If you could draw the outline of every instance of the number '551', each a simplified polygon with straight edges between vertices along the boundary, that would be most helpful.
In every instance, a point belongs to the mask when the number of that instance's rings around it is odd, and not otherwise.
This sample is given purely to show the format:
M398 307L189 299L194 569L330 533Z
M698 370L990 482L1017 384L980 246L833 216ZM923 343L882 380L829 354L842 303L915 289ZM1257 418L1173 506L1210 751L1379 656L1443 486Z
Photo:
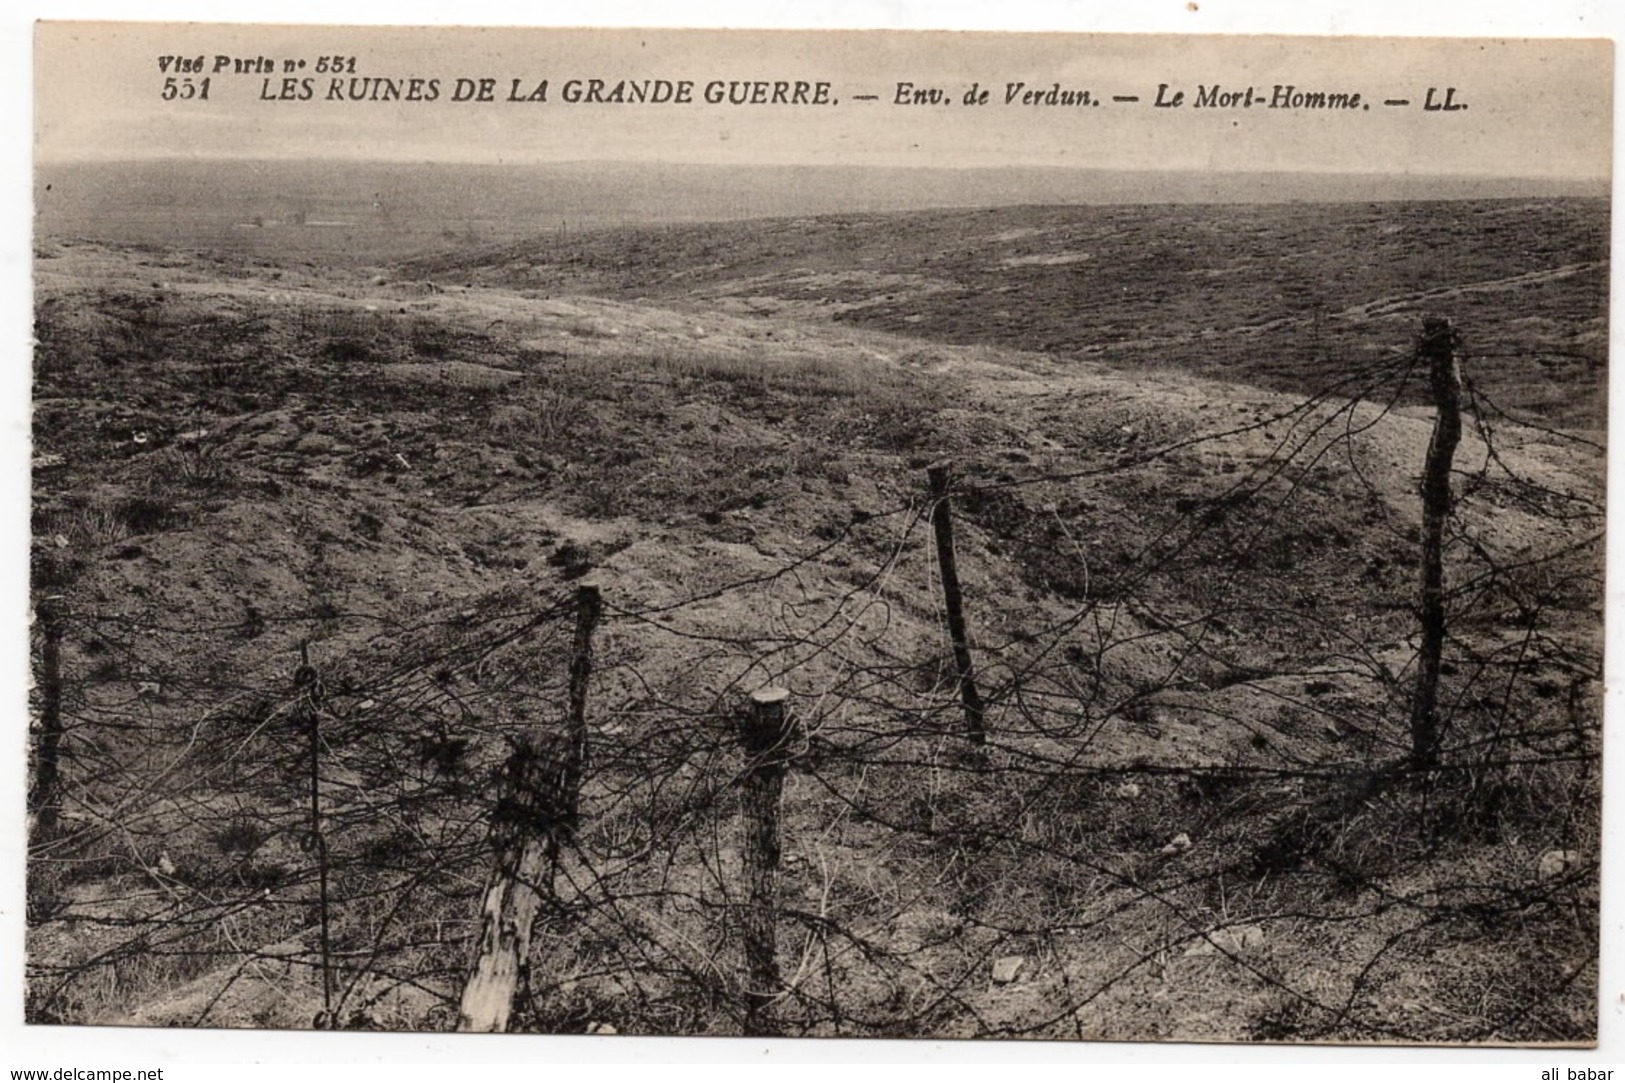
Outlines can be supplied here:
M161 97L164 101L177 100L209 100L210 78L199 79L167 77L164 81Z

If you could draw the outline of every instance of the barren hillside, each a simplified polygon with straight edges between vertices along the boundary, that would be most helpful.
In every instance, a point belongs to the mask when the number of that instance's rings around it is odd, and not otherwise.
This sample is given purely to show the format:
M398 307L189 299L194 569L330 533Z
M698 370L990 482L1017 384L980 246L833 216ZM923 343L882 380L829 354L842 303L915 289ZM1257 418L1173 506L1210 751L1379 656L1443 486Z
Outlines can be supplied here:
M541 915L514 1029L720 1034L759 1024L738 956L751 905L739 716L751 691L786 687L799 733L778 809L773 1027L787 1034L1236 1040L1587 1041L1595 1030L1602 467L1606 223L1589 202L1288 208L1072 208L785 220L548 237L360 271L86 242L44 241L36 263L34 558L42 724L59 719L50 830L30 849L30 1014L34 1021L429 1029L454 1025L515 750L566 730L574 590L592 582L605 600L587 691L590 767ZM1441 769L1407 774L1422 516L1417 487L1435 418L1414 344L1424 313L1456 319L1468 389L1445 558L1449 589ZM970 743L949 636L925 468L952 464L951 518L987 743ZM323 691L295 681L302 653Z

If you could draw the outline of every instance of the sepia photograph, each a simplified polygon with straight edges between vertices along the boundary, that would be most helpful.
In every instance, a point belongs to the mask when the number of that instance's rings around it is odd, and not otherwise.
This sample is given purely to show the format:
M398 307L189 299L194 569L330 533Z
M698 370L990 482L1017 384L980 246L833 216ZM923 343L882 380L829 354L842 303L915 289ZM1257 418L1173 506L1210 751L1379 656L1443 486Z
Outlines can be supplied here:
M26 756L22 1014L27 1026L673 1037L1591 1048L1598 1042L1602 938L1605 539L1614 49L1610 39L92 22L34 26Z

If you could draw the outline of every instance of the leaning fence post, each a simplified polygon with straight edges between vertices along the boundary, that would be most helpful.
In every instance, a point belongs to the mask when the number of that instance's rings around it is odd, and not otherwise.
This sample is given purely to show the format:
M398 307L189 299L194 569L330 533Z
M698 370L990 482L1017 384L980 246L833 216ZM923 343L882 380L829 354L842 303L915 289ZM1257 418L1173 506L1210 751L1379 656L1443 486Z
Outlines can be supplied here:
M745 1007L744 1031L748 1037L776 1033L771 1004L781 984L776 955L776 874L780 858L779 808L785 775L793 752L795 725L788 707L789 690L771 687L755 691L741 726L740 739L749 761L743 780L745 831L743 862L749 895L744 911Z
M576 593L576 624L569 674L568 731L562 743L535 732L522 736L509 759L492 816L495 861L482 898L481 924L476 957L461 997L458 1031L500 1033L507 1029L514 997L528 966L532 930L544 893L551 894L560 848L573 838L588 752L586 702L592 664L592 638L601 610L601 593L596 585L581 585Z
M1431 393L1437 411L1421 485L1423 505L1423 537L1420 616L1421 628L1417 682L1411 710L1411 764L1414 769L1427 770L1437 766L1440 735L1437 708L1439 678L1445 631L1443 551L1443 531L1452 507L1450 476L1453 457L1461 435L1460 402L1461 385L1456 353L1456 334L1448 318L1425 318L1418 353L1428 363Z
M985 744L986 738L984 706L975 682L954 548L950 499L950 463L943 462L928 467L928 479L933 502L932 519L959 690L965 713L967 732L973 744Z

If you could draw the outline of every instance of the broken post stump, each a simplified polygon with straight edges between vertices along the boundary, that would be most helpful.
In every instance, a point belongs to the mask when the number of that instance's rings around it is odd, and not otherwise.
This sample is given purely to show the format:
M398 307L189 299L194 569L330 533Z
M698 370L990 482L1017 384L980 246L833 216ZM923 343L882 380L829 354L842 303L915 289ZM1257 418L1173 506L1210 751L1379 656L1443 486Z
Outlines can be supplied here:
M573 840L579 814L580 793L589 754L586 712L587 695L592 669L592 640L602 608L600 587L584 583L576 592L576 618L569 675L567 732L562 740L534 731L519 739L509 759L492 816L493 866L481 903L481 927L475 960L461 997L457 1030L465 1032L501 1033L507 1030L514 997L528 969L533 926L544 899L551 897L561 847Z

